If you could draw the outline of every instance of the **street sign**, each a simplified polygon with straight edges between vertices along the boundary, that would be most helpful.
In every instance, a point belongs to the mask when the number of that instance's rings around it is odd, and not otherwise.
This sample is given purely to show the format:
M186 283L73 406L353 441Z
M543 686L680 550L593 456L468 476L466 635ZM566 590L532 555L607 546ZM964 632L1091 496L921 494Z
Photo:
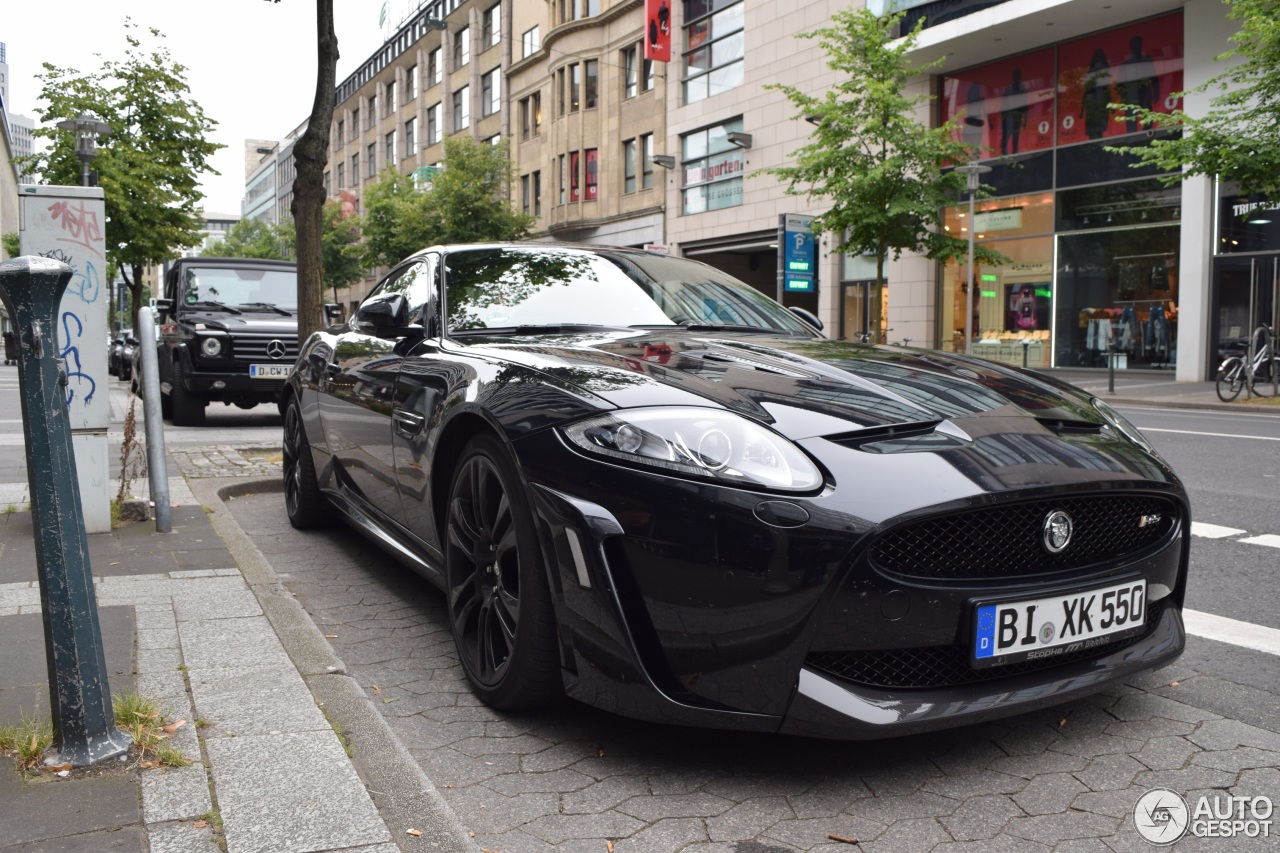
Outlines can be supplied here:
M778 297L780 302L784 293L815 293L817 285L817 256L815 239L811 227L814 217L800 214L782 214L779 218L779 252Z

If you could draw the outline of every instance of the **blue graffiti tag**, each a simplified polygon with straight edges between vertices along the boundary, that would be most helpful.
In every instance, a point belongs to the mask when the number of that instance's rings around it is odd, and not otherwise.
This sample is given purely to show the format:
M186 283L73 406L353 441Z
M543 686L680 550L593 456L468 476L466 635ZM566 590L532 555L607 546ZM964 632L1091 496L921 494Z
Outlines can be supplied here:
M86 261L83 274L73 264L73 276L68 285L66 293L78 295L85 303L91 304L97 301L101 293L101 285L98 271L92 262Z
M89 391L83 395L83 404L88 405L96 390L96 382L89 374L84 373L80 358L79 349L71 344L72 338L80 338L83 333L83 323L73 312L64 312L62 318L63 340L67 342L65 347L59 355L66 362L68 383L67 398L66 402L69 409L77 394L71 384L71 380L76 379L87 381L89 385ZM70 329L70 321L74 321L77 329L73 336Z

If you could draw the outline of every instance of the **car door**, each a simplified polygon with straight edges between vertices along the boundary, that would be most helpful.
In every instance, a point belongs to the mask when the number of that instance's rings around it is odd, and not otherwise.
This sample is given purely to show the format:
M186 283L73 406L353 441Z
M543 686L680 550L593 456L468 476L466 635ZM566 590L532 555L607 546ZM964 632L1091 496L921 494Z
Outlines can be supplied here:
M320 418L326 441L331 451L337 476L347 492L381 515L394 519L400 516L392 443L392 419L396 378L405 354L405 339L387 338L356 330L353 323L349 330L338 337L327 365L326 393L321 395ZM416 258L394 269L375 289L364 304L396 296L410 287L425 265Z

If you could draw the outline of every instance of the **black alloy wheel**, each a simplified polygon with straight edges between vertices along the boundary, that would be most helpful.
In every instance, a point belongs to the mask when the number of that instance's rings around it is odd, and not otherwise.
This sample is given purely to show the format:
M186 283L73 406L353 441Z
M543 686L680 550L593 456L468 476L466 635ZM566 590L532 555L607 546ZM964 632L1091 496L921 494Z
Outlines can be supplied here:
M174 361L173 369L171 394L172 419L175 426L203 426L206 421L206 409L207 401L187 391L184 385L185 369L180 358Z
M282 446L284 489L286 512L292 527L301 530L314 529L325 525L331 520L328 501L319 488L310 447L304 429L299 404L295 398L288 403L285 414Z
M508 710L541 707L559 700L563 694L554 617L546 574L541 560L532 517L519 478L501 443L494 436L482 435L472 439L463 451L450 488L446 526L445 568L450 621L462 665L478 696L492 706Z

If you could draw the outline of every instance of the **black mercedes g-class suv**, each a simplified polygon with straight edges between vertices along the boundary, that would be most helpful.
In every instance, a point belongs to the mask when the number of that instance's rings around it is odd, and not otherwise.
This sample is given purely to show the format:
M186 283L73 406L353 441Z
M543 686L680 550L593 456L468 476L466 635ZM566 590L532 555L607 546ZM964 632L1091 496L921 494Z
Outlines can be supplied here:
M178 426L199 426L205 422L205 408L210 400L247 409L261 403L276 403L298 352L296 264L292 262L237 258L186 257L175 261L165 276L164 298L155 301L159 316L158 366L162 412Z

